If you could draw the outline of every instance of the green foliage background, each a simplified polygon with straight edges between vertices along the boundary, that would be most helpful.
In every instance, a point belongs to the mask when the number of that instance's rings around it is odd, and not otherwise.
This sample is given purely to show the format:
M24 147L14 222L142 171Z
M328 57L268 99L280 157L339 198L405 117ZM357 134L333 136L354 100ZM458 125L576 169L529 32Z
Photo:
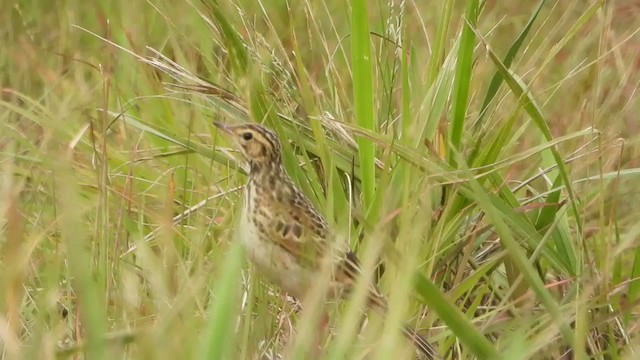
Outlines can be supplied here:
M368 359L411 358L414 352L396 328L406 319L448 359L633 359L638 351L640 268L638 188L640 3L634 0L588 1L313 1L11 1L3 0L0 16L0 343L3 358L171 359L176 358L268 359L287 358ZM328 305L332 321L319 350L309 350L316 336L313 301L302 307L254 272L234 239L233 227L245 174L243 162L211 125L211 121L265 123L282 137L286 170L333 224L340 241L348 241L389 298L391 311L386 318L361 312L357 295L344 306Z

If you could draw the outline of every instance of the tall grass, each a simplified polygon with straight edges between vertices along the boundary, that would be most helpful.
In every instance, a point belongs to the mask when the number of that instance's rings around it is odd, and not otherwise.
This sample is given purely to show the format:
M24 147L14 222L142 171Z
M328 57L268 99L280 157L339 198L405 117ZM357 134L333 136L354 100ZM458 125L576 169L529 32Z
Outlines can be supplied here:
M414 351L398 330L405 320L430 340L447 359L616 359L637 357L640 291L640 254L637 197L639 166L637 51L640 25L637 1L541 1L531 4L472 0L432 2L251 1L211 2L173 1L16 2L0 14L0 169L0 346L3 358L222 358L226 359L329 358L414 358ZM238 155L211 126L212 120L230 123L261 122L273 128L282 139L285 169L335 228L336 241L348 242L362 260L364 274L352 297L341 304L326 304L320 295L330 274L320 274L307 299L293 299L266 281L247 263L233 231L247 169ZM367 283L372 277L388 297L391 310L383 317L362 311ZM322 334L317 332L320 310L330 313L330 326Z

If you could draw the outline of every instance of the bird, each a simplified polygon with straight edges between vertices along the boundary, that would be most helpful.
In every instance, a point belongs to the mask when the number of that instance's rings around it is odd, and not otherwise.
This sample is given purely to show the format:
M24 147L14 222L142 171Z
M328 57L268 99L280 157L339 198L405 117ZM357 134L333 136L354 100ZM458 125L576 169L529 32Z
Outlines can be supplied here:
M353 287L362 270L356 254L345 244L336 244L336 237L326 220L315 208L312 203L294 183L283 167L281 144L276 134L267 127L253 123L237 125L228 125L214 121L215 126L232 141L247 161L249 166L248 182L244 188L243 203L238 228L239 238L246 252L258 271L290 295L299 299L303 298L312 285L321 267L321 260L331 250L330 260L334 266L329 293L330 297L345 297ZM427 359L439 359L434 347L425 339L405 324L402 329L403 333ZM367 293L367 306L383 315L388 310L385 298L372 282Z

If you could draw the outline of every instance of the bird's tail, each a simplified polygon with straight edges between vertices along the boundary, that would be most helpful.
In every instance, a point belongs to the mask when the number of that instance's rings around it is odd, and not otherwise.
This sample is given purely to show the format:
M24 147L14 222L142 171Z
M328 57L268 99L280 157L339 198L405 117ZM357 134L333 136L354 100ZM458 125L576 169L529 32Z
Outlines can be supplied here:
M409 339L414 345L427 359L434 360L441 359L433 347L425 338L421 336L412 328L407 325L403 325L403 333L407 339ZM375 290L370 292L368 300L368 305L373 309L381 314L385 315L387 312L387 305L385 299Z
M403 333L415 346L427 359L431 359L435 360L440 358L437 353L433 347L425 338L421 336L413 329L407 325L403 325Z

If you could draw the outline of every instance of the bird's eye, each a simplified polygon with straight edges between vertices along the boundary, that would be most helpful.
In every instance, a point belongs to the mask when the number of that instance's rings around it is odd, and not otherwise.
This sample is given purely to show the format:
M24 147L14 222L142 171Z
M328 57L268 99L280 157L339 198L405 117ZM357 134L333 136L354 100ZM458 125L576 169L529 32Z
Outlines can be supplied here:
M248 141L252 139L253 138L253 134L250 132L246 132L242 134L242 138L246 141Z

